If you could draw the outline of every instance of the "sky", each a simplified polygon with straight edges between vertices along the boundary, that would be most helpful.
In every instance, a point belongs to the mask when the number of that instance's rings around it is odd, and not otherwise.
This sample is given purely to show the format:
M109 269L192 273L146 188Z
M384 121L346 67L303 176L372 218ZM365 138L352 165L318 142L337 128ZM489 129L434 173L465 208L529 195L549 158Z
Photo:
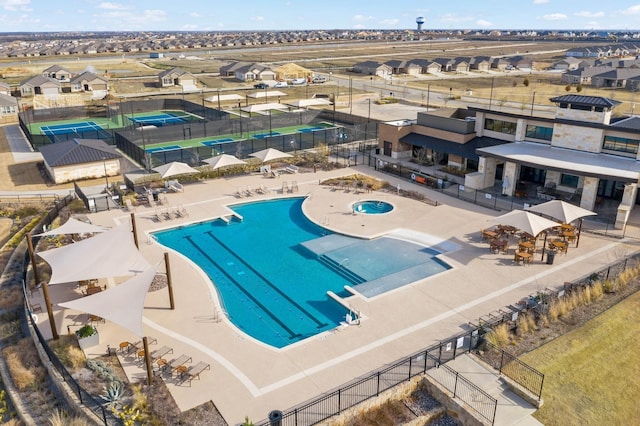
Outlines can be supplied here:
M93 31L243 31L337 29L415 29L417 16L425 17L424 29L479 29L640 30L640 2L617 0L604 1L588 0L453 0L449 1L377 0L362 1L354 0L243 0L238 2L221 0L193 0L189 1L147 0L110 1L92 0L0 0L0 32Z

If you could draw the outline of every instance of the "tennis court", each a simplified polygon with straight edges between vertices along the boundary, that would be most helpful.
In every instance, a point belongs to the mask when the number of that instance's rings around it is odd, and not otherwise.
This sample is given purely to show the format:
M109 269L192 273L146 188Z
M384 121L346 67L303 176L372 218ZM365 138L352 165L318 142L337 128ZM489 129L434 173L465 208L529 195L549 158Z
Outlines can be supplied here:
M212 139L212 137L168 141L154 144L147 144L145 149L147 153L158 153L180 149L196 148L205 146L220 150L221 145L234 143L249 139L265 139L274 137L299 134L303 134L311 136L312 132L339 128L330 123L315 123L312 125L303 125L280 128L275 128L270 132L263 129L256 132L243 133L243 135L237 134L228 134L220 135Z
M52 142L56 142L56 136L61 135L75 134L79 137L86 137L80 134L86 132L96 132L96 138L101 139L111 139L111 134L103 129L100 125L93 121L83 121L79 122L75 122L55 125L48 125L40 126L40 132L48 137Z
M145 126L152 125L158 127L166 125L170 125L187 123L192 121L196 121L202 118L191 114L187 114L183 112L177 113L162 111L155 111L157 112L152 112L145 115L139 115L127 116L127 119L136 125L141 126Z

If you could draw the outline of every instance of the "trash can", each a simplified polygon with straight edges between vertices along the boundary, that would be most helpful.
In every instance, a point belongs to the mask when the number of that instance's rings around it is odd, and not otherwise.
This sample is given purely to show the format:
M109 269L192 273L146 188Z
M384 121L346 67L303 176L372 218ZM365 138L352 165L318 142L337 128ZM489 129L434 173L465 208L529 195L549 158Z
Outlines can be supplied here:
M283 413L279 410L273 410L269 413L268 417L270 424L270 426L281 426L282 421L283 417Z
M546 262L548 265L552 265L554 262L554 260L556 253L555 251L548 251L546 252L547 258Z
M153 191L152 194L153 199L154 201L158 201L159 193L157 191Z

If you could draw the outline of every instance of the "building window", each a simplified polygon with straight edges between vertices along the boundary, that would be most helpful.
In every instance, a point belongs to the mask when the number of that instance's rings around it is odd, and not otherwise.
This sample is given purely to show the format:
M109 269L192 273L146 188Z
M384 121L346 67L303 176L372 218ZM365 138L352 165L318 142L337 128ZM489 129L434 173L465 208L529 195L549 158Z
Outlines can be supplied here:
M514 135L516 131L517 124L513 122L509 122L500 120L486 118L484 128L487 130L503 133L507 134Z
M576 188L578 187L579 177L574 175L564 174L562 174L561 177L560 184L563 186L569 187Z
M627 153L637 154L640 141L638 140L631 139L620 137L606 135L604 139L603 149L608 150Z
M551 141L553 134L553 128L537 126L533 125L527 125L526 130L526 137L529 138Z

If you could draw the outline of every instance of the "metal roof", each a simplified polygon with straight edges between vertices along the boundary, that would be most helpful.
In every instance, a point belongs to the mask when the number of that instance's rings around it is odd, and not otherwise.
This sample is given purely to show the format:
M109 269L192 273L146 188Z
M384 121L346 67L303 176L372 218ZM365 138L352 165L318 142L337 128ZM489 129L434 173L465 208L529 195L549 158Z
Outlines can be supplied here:
M555 147L544 144L528 142L514 142L486 148L478 148L477 153L482 156L486 156L532 167L554 170L567 174L589 176L628 182L638 182L640 170L640 163L634 159L605 154L600 154Z
M551 98L550 97L550 101L556 103L565 103L577 105L595 106L611 108L620 104L621 102L606 98L602 97L593 96L575 95L565 95Z
M112 159L121 158L121 155L114 151L115 150L102 140L92 139L73 139L73 140L41 146L40 151L45 161L50 167L54 167L99 162Z
M432 149L438 152L461 156L465 158L477 160L479 157L475 149L504 144L506 141L487 137L476 137L465 143L459 143L425 135L415 133L412 133L400 139L400 142Z

